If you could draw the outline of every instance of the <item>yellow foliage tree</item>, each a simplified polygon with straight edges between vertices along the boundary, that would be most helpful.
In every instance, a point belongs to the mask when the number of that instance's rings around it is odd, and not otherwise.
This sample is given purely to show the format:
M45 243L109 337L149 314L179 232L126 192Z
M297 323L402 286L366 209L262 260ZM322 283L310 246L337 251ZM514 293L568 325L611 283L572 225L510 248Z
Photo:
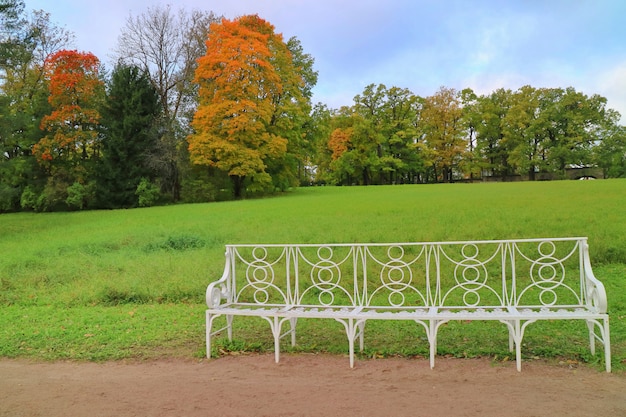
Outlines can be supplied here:
M232 21L227 19L211 25L207 42L207 53L198 60L195 80L199 85L199 105L191 125L195 132L188 138L191 161L196 164L214 167L226 173L232 180L235 197L240 199L245 185L254 190L264 189L271 185L271 178L267 170L267 159L282 157L287 149L287 140L275 133L271 127L274 122L277 97L283 93L283 83L275 63L275 50L285 50L282 36L274 33L274 26L254 15L241 17Z

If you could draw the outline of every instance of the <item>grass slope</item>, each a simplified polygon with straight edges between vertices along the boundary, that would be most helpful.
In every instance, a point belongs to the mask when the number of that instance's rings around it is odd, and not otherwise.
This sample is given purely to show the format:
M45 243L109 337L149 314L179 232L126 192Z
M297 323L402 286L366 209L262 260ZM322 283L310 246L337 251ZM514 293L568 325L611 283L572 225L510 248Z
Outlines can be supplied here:
M433 241L572 236L588 236L594 270L607 287L610 306L614 369L623 369L626 358L626 327L623 320L626 310L626 180L519 183L414 185L401 186L301 188L282 196L257 200L159 207L145 209L42 214L22 213L0 215L0 356L102 360L131 357L203 356L203 307L205 285L220 276L223 266L223 245L227 243L293 243ZM527 359L537 356L597 363L589 354L585 329L581 323L540 323L529 326L523 349ZM450 323L441 333L438 353L459 356L494 355L501 359L508 359L506 329L495 323ZM368 324L366 356L398 354L411 356L427 354L424 332L410 323L374 323ZM342 330L333 323L317 320L300 323L298 350L345 353L347 346ZM238 321L233 343L222 341L216 345L216 351L265 350L273 348L266 323L243 319Z

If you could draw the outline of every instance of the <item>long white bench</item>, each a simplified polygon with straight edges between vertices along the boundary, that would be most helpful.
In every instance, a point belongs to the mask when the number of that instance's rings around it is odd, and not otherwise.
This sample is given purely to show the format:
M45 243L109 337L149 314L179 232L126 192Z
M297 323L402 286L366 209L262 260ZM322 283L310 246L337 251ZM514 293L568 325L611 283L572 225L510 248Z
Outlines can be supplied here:
M368 320L411 320L424 328L430 347L430 366L434 368L438 329L445 323L454 320L500 321L508 328L510 350L515 349L517 370L521 370L521 347L525 330L529 324L542 320L585 320L588 326L591 353L595 355L595 341L603 345L607 373L611 371L609 324L606 293L603 285L594 275L589 261L587 238L554 238L477 241L368 244L284 244L227 245L225 269L220 279L207 286L206 334L207 358L211 356L211 338L225 330L231 340L233 316L257 316L269 322L275 345L275 361L279 361L281 338L290 335L292 346L296 343L297 318L322 318L333 319L343 324L348 339L350 366L354 367L354 347L357 337L363 350L365 325ZM225 327L213 330L214 319L225 315ZM283 325L288 322L289 326L283 332Z

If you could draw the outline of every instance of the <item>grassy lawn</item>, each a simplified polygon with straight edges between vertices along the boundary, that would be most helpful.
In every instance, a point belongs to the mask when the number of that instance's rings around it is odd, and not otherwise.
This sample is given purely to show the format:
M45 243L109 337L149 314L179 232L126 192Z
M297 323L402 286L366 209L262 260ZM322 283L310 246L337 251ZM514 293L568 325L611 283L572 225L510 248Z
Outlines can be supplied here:
M32 214L0 214L0 356L45 359L105 360L122 358L199 357L204 356L204 291L207 284L221 276L225 243L397 242L576 236L588 236L595 275L604 282L608 292L614 371L625 371L626 362L626 180L519 183L414 185L401 186L301 188L280 196L265 199L127 210ZM583 322L536 323L528 327L523 352L526 360L538 357L559 361L590 362L602 370L601 359L589 355L586 328ZM439 353L458 357L488 355L497 360L509 360L508 339L505 326L495 323L451 323L440 330ZM367 323L365 356L426 356L428 348L423 331L416 324L397 322ZM347 341L339 324L321 320L299 322L298 345L294 350L285 344L284 351L347 353ZM215 353L235 351L270 351L273 346L267 323L252 319L235 320L235 341L217 340Z

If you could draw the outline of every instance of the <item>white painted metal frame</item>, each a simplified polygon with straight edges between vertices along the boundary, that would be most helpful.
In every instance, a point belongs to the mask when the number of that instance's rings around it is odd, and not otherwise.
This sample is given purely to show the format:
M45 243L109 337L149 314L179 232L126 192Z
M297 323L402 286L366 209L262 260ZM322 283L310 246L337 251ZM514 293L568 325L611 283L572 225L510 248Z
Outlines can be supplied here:
M363 351L365 323L369 320L411 320L424 328L430 347L430 367L434 367L437 348L437 334L443 324L453 320L498 321L506 325L509 335L509 349L515 350L517 371L521 371L521 349L523 336L528 325L540 320L585 320L589 331L590 349L594 355L596 340L603 345L607 373L611 371L609 322L606 293L603 285L594 275L590 263L586 238L556 238L476 241L371 244L227 245L223 277L207 286L206 334L207 358L211 353L211 338L225 331L231 340L233 316L255 316L268 321L274 339L276 363L280 356L280 340L289 335L293 346L296 342L296 327L298 318L319 318L334 319L343 325L348 339L350 366L354 366L355 341ZM213 329L213 321L219 316L226 316L226 327ZM287 322L288 330L282 331Z

